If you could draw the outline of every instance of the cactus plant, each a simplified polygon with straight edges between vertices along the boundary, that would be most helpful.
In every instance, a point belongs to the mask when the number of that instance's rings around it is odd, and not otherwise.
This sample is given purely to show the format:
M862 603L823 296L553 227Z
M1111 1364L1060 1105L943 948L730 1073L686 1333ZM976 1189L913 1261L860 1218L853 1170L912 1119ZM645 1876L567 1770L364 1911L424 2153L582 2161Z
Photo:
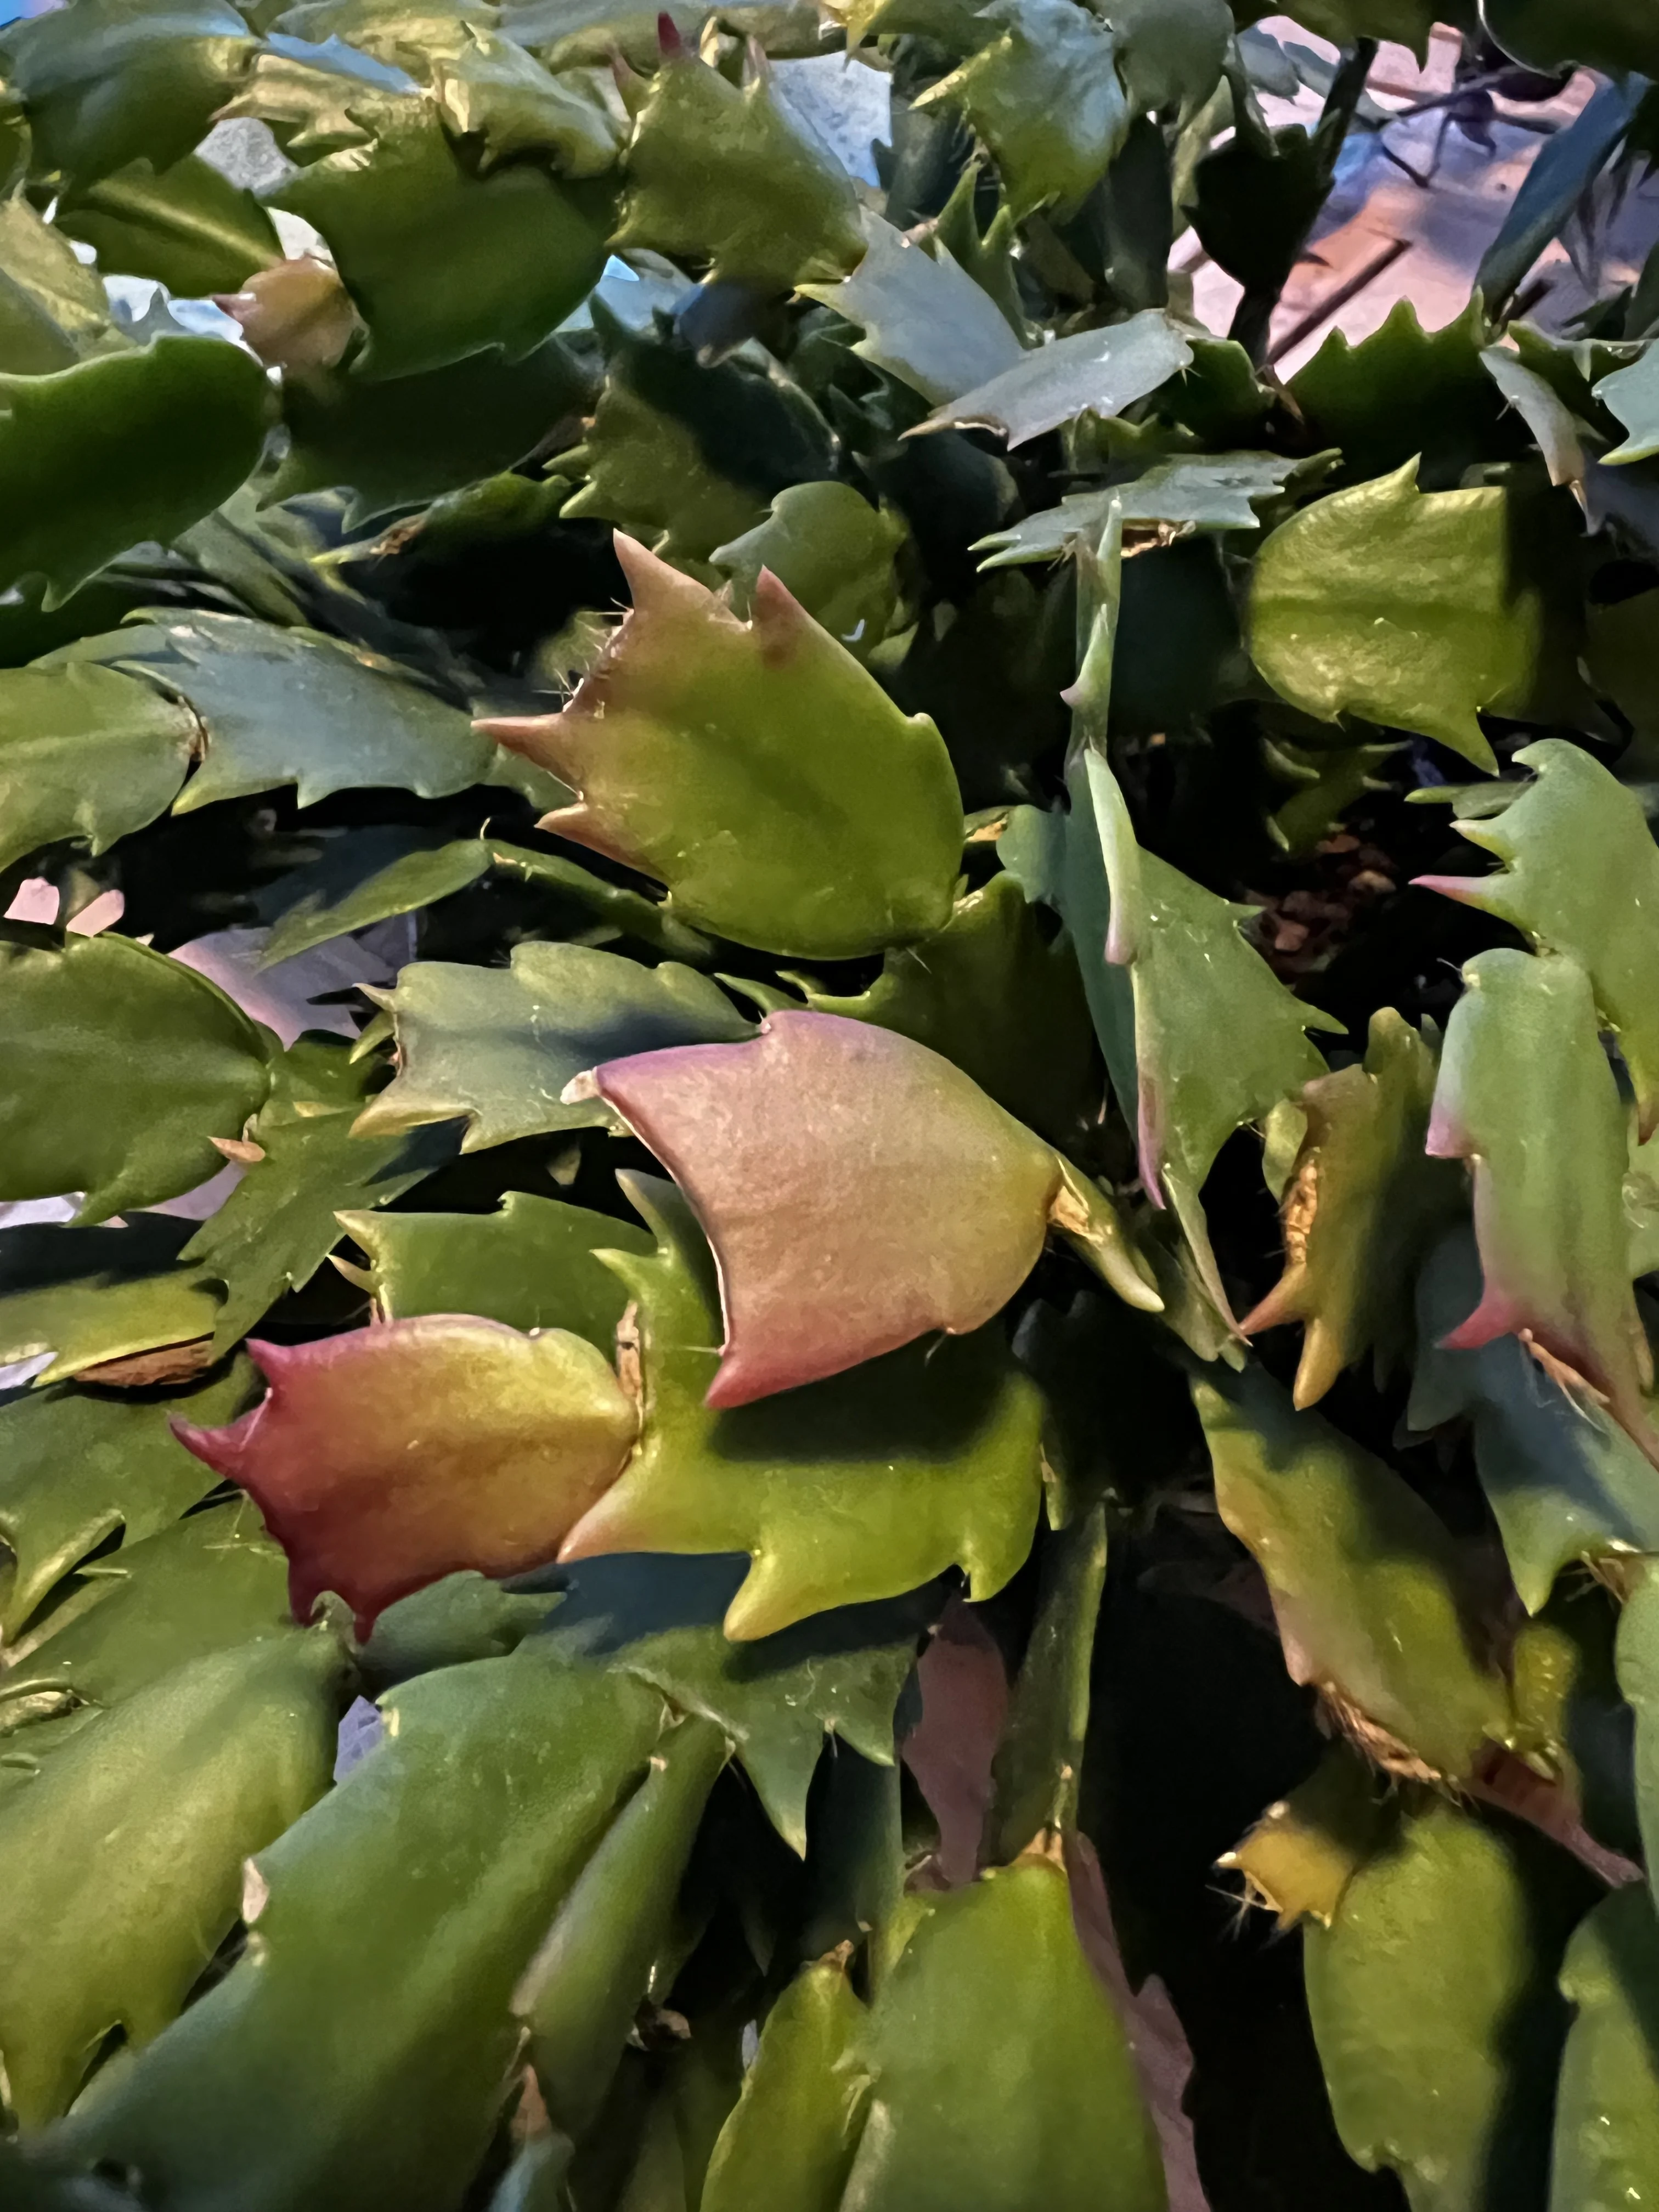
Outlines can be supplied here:
M75 0L0 37L0 2202L67 2212L1577 2212L1644 2199L1659 2168L1659 1444L1650 1281L1659 1272L1658 392L1652 274L1555 339L1504 308L1596 171L1647 159L1659 45L1637 0L1485 0L1485 29L1528 67L1615 72L1518 198L1467 313L1429 333L1407 307L1285 379L1271 364L1278 298L1321 214L1382 37L1423 45L1432 15L1405 0L1304 0L1334 69L1214 0L676 0L659 18L614 0ZM802 66L837 52L891 94L890 136L855 174L809 122ZM1240 289L1229 333L1198 323L1170 249L1187 228ZM259 195L225 174L222 121L264 148ZM1263 117L1301 73L1323 94L1306 127Z

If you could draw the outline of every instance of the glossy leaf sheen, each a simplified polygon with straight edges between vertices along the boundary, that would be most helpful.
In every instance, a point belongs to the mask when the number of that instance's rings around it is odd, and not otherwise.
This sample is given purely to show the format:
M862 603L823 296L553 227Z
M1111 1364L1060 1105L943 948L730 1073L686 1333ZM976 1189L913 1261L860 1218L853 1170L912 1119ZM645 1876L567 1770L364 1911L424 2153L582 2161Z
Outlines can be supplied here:
M500 347L509 362L532 352L587 294L603 270L609 219L603 187L592 204L534 162L515 161L480 178L463 169L434 111L420 100L400 103L367 161L356 149L328 155L274 194L275 204L313 223L327 242L370 336L353 373L379 380L437 369L488 348Z
M498 1323L451 1315L392 1322L303 1346L251 1346L270 1388L261 1403L227 1430L179 1425L180 1440L219 1474L249 1491L290 1559L290 1603L302 1622L322 1591L333 1589L352 1607L364 1637L381 1608L440 1576L467 1566L498 1576L523 1571L553 1556L567 1532L620 1472L635 1437L636 1414L605 1358L589 1343L560 1330L526 1337Z
M633 611L562 715L482 726L576 788L580 803L547 817L543 825L665 883L672 912L738 942L803 957L849 957L921 936L947 919L960 854L960 803L945 744L926 716L904 717L857 661L763 571L750 623L739 623L704 586L619 536L617 549L633 592Z
M822 481L791 485L775 498L767 520L710 554L711 564L732 579L738 611L749 612L762 570L770 570L814 620L863 662L899 623L895 559L908 537L904 524L891 510L876 507L849 484Z
M793 1978L768 2015L753 2061L745 2073L739 2102L723 2128L709 2166L701 2212L763 2212L763 2207L787 2203L793 2212L838 2212L861 2124L866 2087L859 2061L865 2016L841 1960L831 1957L808 1966Z
M264 1533L249 1501L241 1498L192 1513L141 1542L129 1544L93 1566L83 1584L47 1614L15 1648L3 1687L14 1710L31 1698L51 1711L76 1706L64 1725L99 1732L112 1710L198 1659L254 1643L287 1643L300 1634L285 1607L283 1555ZM26 1762L52 1725L37 1723L14 1734L11 1747ZM43 1771L56 1749L45 1742L40 1762Z
M55 1358L35 1381L40 1387L117 1359L207 1339L215 1326L220 1302L216 1290L191 1270L174 1264L190 1226L161 1215L142 1215L126 1227L65 1228L55 1225L21 1225L0 1233L0 1364L52 1352Z
M268 215L254 197L192 154L157 174L147 159L133 164L59 204L55 218L58 228L95 248L100 270L155 279L179 296L193 297L237 290L252 273L282 259L283 246Z
M708 1796L731 1750L719 1727L693 1717L662 1738L647 1775L581 1871L514 1996L513 2008L529 2031L529 2055L553 2126L578 2142L599 2118L659 1953L671 1939L677 1896Z
M1162 526L1173 530L1257 530L1260 525L1254 503L1280 493L1297 465L1273 454L1244 453L1231 455L1178 456L1156 464L1138 477L1108 489L1066 495L1055 507L1040 509L1009 528L980 539L973 550L989 556L979 564L985 569L1063 557L1080 544L1097 544L1112 501L1117 501L1124 526Z
M1497 765L1477 711L1520 712L1533 686L1542 654L1545 615L1539 592L1510 576L1506 496L1498 488L1423 494L1416 489L1416 464L1410 461L1395 473L1315 502L1270 535L1255 563L1249 604L1249 647L1259 670L1285 700L1320 719L1334 721L1346 713L1437 739L1486 771Z
M916 106L947 105L959 110L992 153L1015 216L1022 218L1053 200L1074 205L1105 173L1121 147L1132 120L1113 32L1097 15L1066 0L997 0L986 13L991 40L924 94Z

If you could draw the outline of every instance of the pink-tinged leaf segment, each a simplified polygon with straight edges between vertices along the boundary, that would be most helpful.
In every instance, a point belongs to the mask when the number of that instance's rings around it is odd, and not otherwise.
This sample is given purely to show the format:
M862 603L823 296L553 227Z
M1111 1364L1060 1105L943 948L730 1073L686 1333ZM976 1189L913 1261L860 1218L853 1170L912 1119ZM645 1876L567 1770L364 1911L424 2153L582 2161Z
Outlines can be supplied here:
M388 1604L459 1568L504 1576L552 1559L570 1528L619 1474L635 1440L636 1412L605 1358L594 1346L561 1329L530 1335L472 1316L436 1316L386 1324L301 1346L249 1345L270 1387L260 1404L230 1426L209 1430L179 1423L179 1440L218 1474L248 1491L289 1559L290 1603L302 1621L323 1591L336 1591L353 1609L361 1637Z
M1485 878L1431 876L1416 878L1417 884L1495 915L1525 933L1538 951L1567 955L1589 975L1601 1022L1615 1031L1636 1091L1644 1142L1659 1127L1659 855L1638 798L1579 744L1551 738L1521 750L1515 759L1536 771L1534 779L1502 813L1455 823L1462 836L1498 857L1504 867Z
M811 617L773 574L763 568L753 589L751 621L741 623L723 599L620 533L616 548L632 592L633 610L562 714L488 722L482 728L577 789L580 802L548 815L541 825L663 882L673 914L749 946L806 959L860 957L940 930L949 920L959 869L963 820L953 769L939 732L926 716L905 716L852 654Z
M1602 1395L1616 1418L1657 1463L1659 1450L1644 1397L1652 1381L1651 1361L1630 1285L1623 1189L1627 1164L1627 1113L1601 1045L1590 979L1575 961L1501 948L1478 956L1463 969L1465 991L1449 1020L1425 1148L1431 1156L1466 1159L1473 1173L1474 1218L1485 1288L1478 1306L1443 1341L1450 1350L1473 1350L1513 1333L1547 1362L1559 1363Z
M723 1359L707 1395L711 1407L732 1407L838 1373L937 1329L957 1334L975 1330L999 1311L1031 1272L1051 1222L1075 1237L1119 1294L1148 1310L1159 1303L1105 1198L946 1060L910 1039L843 1017L784 1010L767 1018L757 1038L738 1045L678 1048L606 1063L584 1079L668 1167L688 1195L716 1255L726 1328Z

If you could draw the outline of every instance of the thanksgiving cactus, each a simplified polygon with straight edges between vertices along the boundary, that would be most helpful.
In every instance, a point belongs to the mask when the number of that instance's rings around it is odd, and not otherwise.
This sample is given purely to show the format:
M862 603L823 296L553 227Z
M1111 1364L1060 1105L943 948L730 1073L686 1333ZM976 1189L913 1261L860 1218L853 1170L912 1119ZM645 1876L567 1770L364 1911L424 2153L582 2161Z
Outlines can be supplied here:
M1639 175L1658 127L1659 32L1639 0L1483 0L1480 33L1527 68L1607 79L1539 158L1461 316L1426 333L1410 308L1279 374L1275 313L1353 134L1381 127L1366 83L1382 38L1427 41L1418 0L1304 0L1334 66L1218 0L675 0L661 16L609 0L73 0L0 32L0 2203L24 2212L1580 2212L1648 2202L1659 2166L1659 1421L1652 1346L1659 1237L1659 357L1654 270L1558 336L1505 315L1530 266L1599 172ZM886 138L842 158L809 120L841 72L890 98ZM1184 231L1241 289L1231 331L1204 329L1170 255ZM260 157L261 191L231 180L223 123ZM1303 82L1306 125L1266 119Z

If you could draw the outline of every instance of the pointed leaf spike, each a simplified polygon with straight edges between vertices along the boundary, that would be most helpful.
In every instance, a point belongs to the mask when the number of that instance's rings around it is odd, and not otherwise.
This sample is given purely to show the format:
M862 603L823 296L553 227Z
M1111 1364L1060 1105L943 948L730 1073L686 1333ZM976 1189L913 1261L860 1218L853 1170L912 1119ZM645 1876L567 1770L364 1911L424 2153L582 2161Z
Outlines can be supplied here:
M1659 855L1637 797L1580 745L1551 738L1522 749L1515 757L1535 776L1499 816L1456 821L1458 833L1501 860L1504 868L1486 878L1431 876L1414 879L1418 885L1491 913L1525 933L1537 951L1568 955L1589 975L1602 1022L1615 1031L1636 1092L1644 1142L1659 1127Z
M1628 1162L1626 1112L1601 1043L1590 979L1574 960L1501 948L1476 956L1462 970L1466 990L1450 1017L1425 1146L1431 1155L1469 1162L1484 1288L1476 1310L1443 1341L1448 1350L1473 1350L1511 1333L1603 1395L1615 1417L1657 1465L1659 1446L1645 1399L1653 1370L1630 1285L1624 1186Z
M850 653L811 617L775 576L757 586L753 620L741 623L720 595L620 535L617 547L634 607L562 714L480 724L484 732L558 775L580 794L578 805L548 815L542 825L666 884L673 914L757 949L810 958L857 957L942 928L951 913L963 836L959 793L943 739L926 716L906 717Z
M218 1430L178 1425L179 1440L217 1473L248 1491L289 1557L291 1606L302 1621L325 1589L350 1604L363 1638L383 1607L448 1573L467 1566L495 1576L520 1571L554 1558L566 1533L618 1474L634 1443L638 1415L603 1355L586 1341L556 1328L532 1337L471 1316L439 1316L387 1323L301 1346L250 1345L270 1386L267 1396L240 1420Z
M599 1095L665 1163L688 1195L715 1251L726 1327L723 1360L707 1395L709 1406L731 1407L837 1373L939 1328L955 1334L975 1330L1000 1310L1036 1264L1062 1176L1059 1158L944 1058L908 1038L843 1018L803 1011L772 1014L751 1044L676 1048L603 1065L593 1074Z

